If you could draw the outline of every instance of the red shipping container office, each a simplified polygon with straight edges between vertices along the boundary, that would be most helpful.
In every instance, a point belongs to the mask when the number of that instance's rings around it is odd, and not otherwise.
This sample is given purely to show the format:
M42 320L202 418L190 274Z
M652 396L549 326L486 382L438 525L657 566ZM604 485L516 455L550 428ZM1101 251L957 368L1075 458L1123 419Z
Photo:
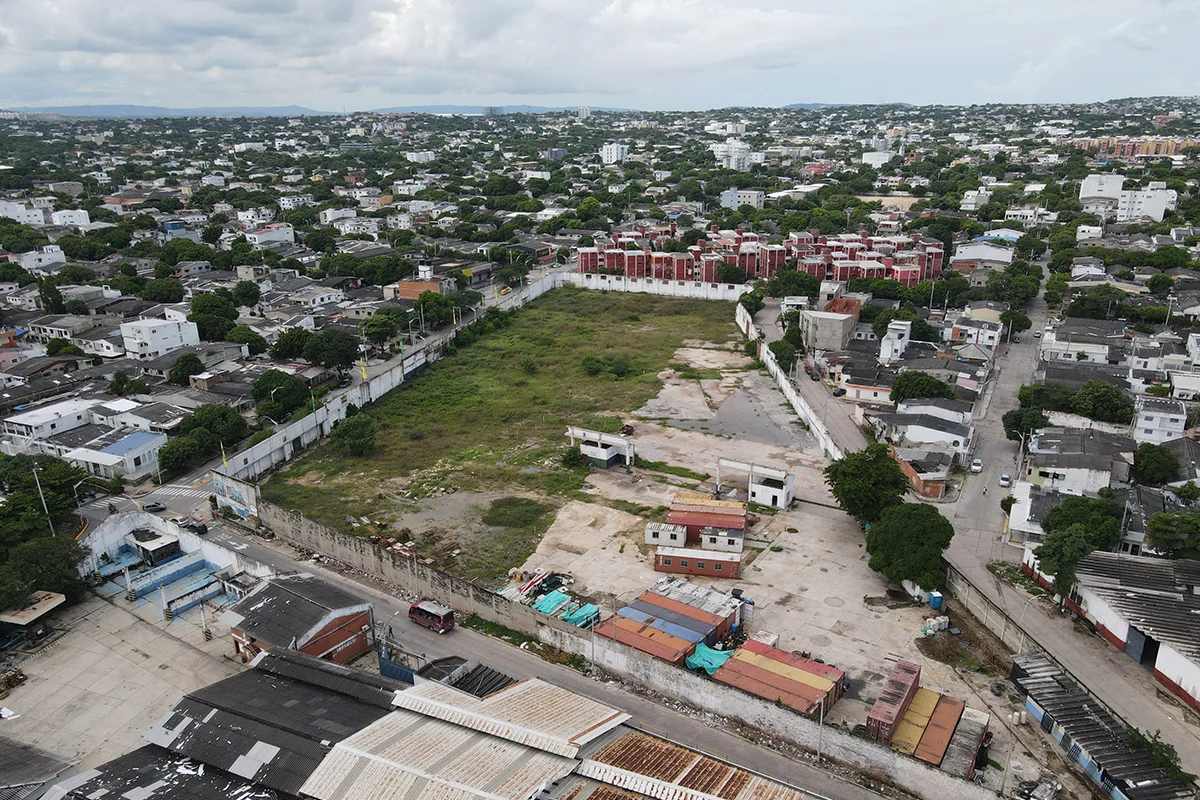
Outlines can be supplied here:
M727 553L697 549L667 548L661 547L655 552L654 571L662 573L736 579L740 577L740 554Z

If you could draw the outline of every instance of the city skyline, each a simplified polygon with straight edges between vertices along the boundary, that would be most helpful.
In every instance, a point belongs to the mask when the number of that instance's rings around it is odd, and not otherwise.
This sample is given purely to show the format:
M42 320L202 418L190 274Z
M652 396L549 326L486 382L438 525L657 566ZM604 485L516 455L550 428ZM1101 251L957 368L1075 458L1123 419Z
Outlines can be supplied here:
M723 5L712 0L618 0L605 4L465 0L419 3L369 0L332 6L305 0L273 0L246 11L229 2L164 6L142 0L104 9L78 0L18 4L0 0L0 108L120 103L171 107L296 105L332 112L419 105L591 106L652 110L696 110L737 106L782 106L794 103L875 104L1077 103L1132 96L1196 95L1190 42L1200 21L1200 1L1062 2L1046 6L1023 0L1004 6L1009 20L1037 19L1037 26L997 25L995 9L954 7L943 0L927 0L902 7L871 0L848 13L812 3L743 2Z

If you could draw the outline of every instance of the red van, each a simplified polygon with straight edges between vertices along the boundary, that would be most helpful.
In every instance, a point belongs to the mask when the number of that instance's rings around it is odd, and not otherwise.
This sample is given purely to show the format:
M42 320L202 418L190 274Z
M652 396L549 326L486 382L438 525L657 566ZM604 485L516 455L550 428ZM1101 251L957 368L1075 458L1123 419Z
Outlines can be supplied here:
M411 605L408 614L410 620L418 624L428 628L440 634L447 632L455 627L454 610L428 600L423 600Z

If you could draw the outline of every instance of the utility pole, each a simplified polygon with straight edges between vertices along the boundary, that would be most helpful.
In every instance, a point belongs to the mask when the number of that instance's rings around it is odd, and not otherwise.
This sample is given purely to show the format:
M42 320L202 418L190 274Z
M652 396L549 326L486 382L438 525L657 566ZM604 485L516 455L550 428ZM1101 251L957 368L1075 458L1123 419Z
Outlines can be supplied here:
M49 513L38 475L40 468L35 464L32 471L44 511L46 515L52 537L56 536L52 518Z

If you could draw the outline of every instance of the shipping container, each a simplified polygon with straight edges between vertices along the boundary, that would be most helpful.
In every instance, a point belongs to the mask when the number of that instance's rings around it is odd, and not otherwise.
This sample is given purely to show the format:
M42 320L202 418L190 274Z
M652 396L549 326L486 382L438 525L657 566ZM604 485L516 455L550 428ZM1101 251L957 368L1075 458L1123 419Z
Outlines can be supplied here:
M678 602L729 620L731 625L740 624L743 605L743 601L728 594L694 584L681 578L665 576L649 589L651 593L670 598Z
M928 725L932 714L938 703L939 694L927 689L918 688L905 714L897 726L890 743L892 748L905 755L913 756Z
M705 643L710 645L715 643L717 627L715 623L707 623L665 607L637 599L629 603L626 607L631 608L699 633L704 637Z
M789 681L806 685L821 693L825 698L827 712L837 699L836 684L827 679L742 648L735 651L733 658L740 661L777 674Z
M961 700L944 695L939 700L914 755L917 758L935 767L940 766L965 705Z
M746 518L727 515L706 513L693 511L669 511L667 518L668 524L684 526L687 530L688 541L699 541L703 529L707 527L715 527L745 530Z
M749 639L744 643L743 648L755 653L769 657L832 681L836 684L838 697L845 692L846 675L844 671L830 665L819 663L813 660L775 647L754 639Z
M728 635L735 621L733 615L723 617L709 611L651 591L641 593L635 602L639 602L674 612L705 624L710 624L716 629L718 638L722 638Z
M611 617L594 628L596 635L612 639L670 663L683 666L686 658L694 650L694 645L648 626L620 617Z
M704 641L704 634L681 626L636 609L625 607L617 612L619 616L647 625L693 644Z
M975 762L980 746L988 728L990 717L987 713L967 707L963 709L961 717L950 740L941 768L946 773L965 780L972 780L975 770Z
M735 579L740 578L740 554L692 549L675 548L660 546L655 553L654 562L654 571L680 574Z
M920 666L900 659L895 666L868 715L867 724L868 732L872 738L886 743L890 742L896 728L906 711L916 691L920 676Z
M782 676L731 657L713 676L715 680L740 689L770 702L779 702L803 714L819 715L822 699L825 695L818 690L804 684L788 680Z
M695 493L679 492L674 495L671 506L673 509L677 505L693 505L711 508L725 509L745 513L749 506L742 501L723 500L715 499L708 495Z

